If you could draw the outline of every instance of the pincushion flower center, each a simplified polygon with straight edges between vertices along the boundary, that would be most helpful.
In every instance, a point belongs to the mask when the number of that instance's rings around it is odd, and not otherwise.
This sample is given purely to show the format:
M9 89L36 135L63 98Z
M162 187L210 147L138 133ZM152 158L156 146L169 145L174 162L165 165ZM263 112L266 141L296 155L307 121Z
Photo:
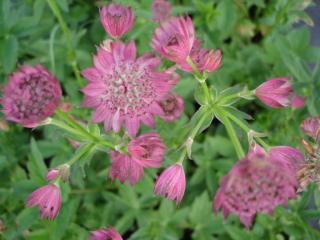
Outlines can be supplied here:
M106 94L105 98L111 111L114 112L119 111L123 114L135 115L144 113L147 106L153 101L154 97L153 89L147 70L144 68L142 68L133 63L127 63L123 62L114 69L113 76L105 81L106 85Z

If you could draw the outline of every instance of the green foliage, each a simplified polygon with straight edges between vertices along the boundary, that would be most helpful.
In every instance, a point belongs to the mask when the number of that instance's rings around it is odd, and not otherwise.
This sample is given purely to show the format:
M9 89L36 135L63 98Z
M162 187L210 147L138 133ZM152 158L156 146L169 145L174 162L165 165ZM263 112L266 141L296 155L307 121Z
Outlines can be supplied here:
M206 118L199 137L195 138L192 150L192 160L186 162L187 190L183 201L180 206L154 195L152 191L157 170L150 170L145 173L144 180L134 187L109 181L107 175L110 159L105 151L94 155L85 150L89 145L83 145L76 152L71 146L66 135L50 126L32 130L24 129L14 124L9 124L9 130L0 130L0 219L6 224L6 231L0 235L0 239L27 239L31 240L46 239L86 239L92 229L113 225L123 234L124 239L137 240L151 239L158 240L192 239L196 240L291 239L320 239L320 234L309 223L312 219L318 224L320 210L320 193L313 185L295 201L290 202L288 208L279 207L272 216L262 214L258 216L252 229L248 230L241 225L237 217L231 215L226 221L220 214L212 214L212 200L221 179L231 168L237 158L233 147L224 129L211 115ZM208 80L215 89L222 90L233 84L239 84L238 90L247 84L251 90L267 79L278 76L290 76L298 93L307 98L307 108L296 111L290 109L279 111L267 109L258 104L241 101L237 103L241 110L251 115L257 121L251 122L256 131L269 133L269 143L276 145L290 145L298 148L301 136L298 125L308 115L319 115L320 59L320 47L310 46L310 31L313 21L304 10L308 1L298 0L234 0L212 1L192 0L172 1L174 14L191 14L199 38L207 48L220 48L223 52L223 67L217 72L210 75ZM80 119L90 120L90 112L79 108L82 98L79 90L84 82L77 71L90 66L96 46L107 37L99 22L98 7L105 1L57 0L63 18L70 30L68 38L45 0L1 0L0 7L0 85L5 84L10 73L23 63L34 65L40 62L56 75L63 87L65 100L73 104L72 114ZM191 127L195 126L204 112L203 105L189 124L189 119L199 106L207 103L202 88L186 73L181 72L181 79L175 90L185 99L185 115L177 122L169 124L157 119L157 129L168 147L164 166L174 163L178 156L176 149L182 144ZM71 171L71 185L62 185L63 207L56 221L40 221L38 209L25 209L25 201L30 192L45 183L46 170L72 159L73 153L80 154L84 152L78 166ZM135 1L119 1L132 6L137 18L135 26L126 38L136 40L139 55L150 50L150 41L156 24L151 22L150 0ZM230 109L230 113L251 120L249 115ZM236 130L242 144L246 147L247 136ZM295 22L303 22L304 26L293 28ZM99 132L98 128L90 127L90 132Z

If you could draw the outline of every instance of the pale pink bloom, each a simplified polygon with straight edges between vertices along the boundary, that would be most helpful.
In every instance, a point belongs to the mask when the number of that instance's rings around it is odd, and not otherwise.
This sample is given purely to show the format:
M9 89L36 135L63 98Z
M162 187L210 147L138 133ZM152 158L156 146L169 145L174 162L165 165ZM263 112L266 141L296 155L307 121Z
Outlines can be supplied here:
M278 161L269 160L267 156L259 154L257 155L252 155L241 160L236 163L228 174L228 175L224 177L218 190L217 190L213 204L215 211L222 210L225 218L231 213L239 216L241 222L248 228L251 226L256 214L259 213L272 214L275 208L279 205L287 206L288 200L296 197L296 192L298 185L294 172Z
M209 50L203 49L202 50L200 41L196 40L195 40L191 51L190 56L197 69L201 72L205 71L208 72L212 72L216 70L220 67L222 59L222 54L220 50ZM179 63L180 68L185 71L189 72L193 72L193 69L186 60L183 62Z
M136 136L142 122L151 128L155 126L154 116L162 114L162 109L157 102L161 101L172 88L176 82L176 78L173 73L163 72L159 72L155 69L160 65L160 60L149 54L144 55L136 60L136 47L134 41L126 45L120 42L113 42L111 45L111 52L106 51L98 47L98 54L94 58L94 67L87 69L82 72L83 76L89 81L88 85L82 91L85 93L84 106L94 108L93 121L97 123L103 121L106 131L112 129L116 132L120 131L122 125L125 125L126 130L129 135Z
M164 120L168 122L171 122L177 120L181 117L181 115L184 110L184 103L183 99L179 96L175 94L171 93L169 93L163 100L159 102L159 104L161 107L164 113L159 116Z
M310 117L306 119L301 123L300 128L308 135L314 138L317 138L320 130L320 118L319 116L317 117Z
M40 210L41 216L41 218L46 218L50 220L52 220L56 218L59 213L61 206L61 194L60 189L57 185L53 184L49 184L40 188L39 188L33 192L32 192L27 201L27 206L29 207L38 206Z
M54 76L49 73L43 66L39 65L32 67L24 65L20 67L20 69L11 75L7 84L4 89L3 97L1 102L3 106L3 112L7 120L13 121L18 123L25 127L29 127L32 128L37 126L42 121L51 116L59 105L62 93L59 83Z
M297 109L303 108L305 105L305 98L302 97L297 95L293 95L292 99L291 100L291 104L292 108Z
M180 164L174 164L165 170L158 178L155 184L154 190L155 194L162 196L164 196L169 199L172 200L176 201L177 204L179 204L183 198L186 186L186 179L184 170L182 165Z
M89 238L89 240L122 240L123 238L121 236L114 228L110 227L108 228L107 228L96 230L91 232L91 234Z
M194 26L190 17L172 17L169 21L161 23L161 24L155 31L152 41L152 47L164 57L172 61L177 63L184 62L190 54L195 38Z
M46 179L48 181L52 181L56 179L59 175L59 170L55 169L50 170L47 174Z
M129 32L133 25L135 19L132 11L130 7L126 7L120 4L116 4L112 3L107 6L102 7L100 10L100 20L106 32L111 36L115 38L119 38Z
M146 168L158 168L161 166L166 148L166 147L162 141L158 133L146 133L136 138L132 139L128 145L128 150L131 156L132 160L136 161L138 164Z
M160 23L169 19L172 15L172 10L171 6L169 2L165 0L154 0L152 4L153 20L153 21L157 22L161 22Z
M290 98L292 94L292 86L288 78L275 78L273 79L265 82L258 87L256 88L255 93L257 97L258 98L265 104L270 107L275 108L281 108L290 106Z
M304 163L304 156L301 151L295 148L288 146L276 146L278 147L273 147L269 152L269 159L280 162L281 163L287 168L291 169L295 172L300 166L300 165Z
M119 179L120 182L123 183L128 180L131 185L137 184L136 183L143 177L144 171L143 167L129 156L128 155L113 151L112 153L111 151L111 161L112 161L109 173L109 175L112 180Z

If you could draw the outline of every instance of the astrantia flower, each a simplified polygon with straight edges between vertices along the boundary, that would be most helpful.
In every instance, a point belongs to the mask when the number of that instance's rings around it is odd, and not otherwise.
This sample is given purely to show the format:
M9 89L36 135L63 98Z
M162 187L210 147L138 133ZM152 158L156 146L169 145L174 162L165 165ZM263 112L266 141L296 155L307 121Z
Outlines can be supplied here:
M236 163L228 174L228 175L223 178L221 185L215 196L214 203L214 208L216 211L221 209L226 217L231 213L238 215L241 221L246 227L250 227L254 218L257 213L264 213L271 214L278 205L287 206L288 200L296 197L297 181L294 172L287 168L280 162L273 159L268 159L268 156L260 155L252 155L241 160Z
M32 67L26 66L24 65L16 72L11 75L8 83L4 90L2 102L3 108L3 112L6 118L7 119L18 123L25 127L35 127L42 121L51 116L59 105L62 93L59 83L43 66L39 65Z
M256 95L262 102L270 107L275 108L281 108L290 106L290 98L292 94L292 86L288 78L276 78L265 82L258 87L256 88L255 93Z
M162 100L171 89L176 82L176 78L174 74L166 72L157 72L155 68L161 63L158 59L149 54L136 59L136 48L134 43L132 42L127 46L120 42L115 42L111 43L111 50L110 52L98 47L98 54L94 58L94 67L87 69L82 72L83 75L90 83L82 90L85 95L84 106L90 107L96 109L93 118L93 122L104 122L105 131L112 129L117 133L124 123L126 130L129 135L134 136L138 132L141 122L151 127L154 127L154 116L162 114L162 110L158 103Z
M159 116L164 120L168 122L171 122L176 120L180 118L182 113L184 110L184 103L183 99L179 96L175 94L171 93L169 93L163 100L159 102L159 104L161 107L164 113Z
M302 152L295 148L287 146L278 146L270 149L269 154L269 158L282 163L285 167L293 170L294 171L298 169L300 165L304 163L304 156Z
M165 170L158 178L155 185L154 190L155 194L162 196L164 196L171 200L175 200L178 205L180 203L184 195L186 184L186 180L184 170L182 165L180 164L174 164Z
M153 20L153 21L158 22L162 22L169 19L172 15L172 10L171 6L169 2L165 0L154 0L152 4Z
M151 168L158 168L160 167L163 160L164 155L166 147L160 138L159 134L155 133L147 133L131 140L131 141L128 146L128 150L130 154L132 159L142 166L144 167Z
M302 97L297 95L294 95L291 100L291 105L293 109L299 109L304 107L305 105L305 98Z
M111 227L109 228L101 229L93 231L91 233L89 240L122 240L122 239L121 235L113 228Z
M222 55L220 50L210 50L202 49L201 46L200 41L196 40L195 39L190 55L191 59L197 69L201 72L205 71L208 72L212 72L216 70L220 67L222 59ZM193 72L193 69L186 60L183 62L179 63L180 68L185 71L189 72Z
M177 63L184 62L190 54L194 42L195 36L194 27L191 18L187 17L172 17L169 21L161 23L160 27L157 28L153 37L152 42L152 47L164 57L172 61Z
M137 184L136 183L143 177L144 171L143 167L129 156L128 155L113 151L112 153L111 151L111 162L112 160L111 167L109 173L109 175L112 180L119 179L120 182L123 183L128 180L131 185Z
M129 32L132 27L134 23L134 16L132 11L131 8L123 6L124 5L111 3L107 6L102 7L100 10L100 20L106 32L111 36L115 38L119 38L121 37L128 32Z
M32 193L29 197L27 201L27 206L29 207L38 206L40 210L41 214L41 218L46 218L50 220L52 220L56 218L60 210L61 206L61 194L60 189L57 185L53 184L50 184L39 188Z
M304 133L305 132L308 135L314 138L317 138L319 134L320 124L320 117L310 117L306 119L301 123L300 127Z

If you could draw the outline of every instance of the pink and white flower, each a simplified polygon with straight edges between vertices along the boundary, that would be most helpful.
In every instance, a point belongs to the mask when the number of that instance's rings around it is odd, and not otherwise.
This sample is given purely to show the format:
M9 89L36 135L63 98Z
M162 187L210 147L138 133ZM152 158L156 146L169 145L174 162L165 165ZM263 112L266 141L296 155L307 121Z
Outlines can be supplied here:
M51 116L59 105L62 93L60 85L56 78L45 69L41 64L34 67L23 65L20 69L11 75L7 84L4 89L3 97L1 102L3 106L3 112L7 120L13 121L20 124L25 127L31 128L35 127L47 118Z
M120 42L113 42L111 45L111 52L98 48L97 56L94 57L94 67L86 69L82 73L89 83L82 91L85 95L84 106L95 109L93 116L93 122L104 122L105 130L107 131L112 129L116 132L120 131L122 125L124 125L128 134L132 136L136 135L140 127L141 122L150 127L155 127L154 116L163 114L162 108L160 107L158 102L162 100L170 91L176 82L176 77L173 73L156 71L156 67L160 64L160 60L149 54L144 55L137 59L136 56L136 47L134 41L126 45Z
M200 41L196 40L195 39L190 55L191 59L198 71L202 72L206 71L207 72L211 72L215 71L220 67L222 60L222 54L220 50L211 50L203 49L202 50ZM180 68L185 71L189 72L193 72L193 69L187 61L186 61L179 63Z
M164 196L169 199L172 200L176 201L177 204L179 204L183 198L186 186L186 179L184 170L182 165L180 164L174 164L165 170L158 178L155 185L154 190L155 194L162 196Z
M112 180L119 179L120 182L123 183L128 180L131 185L137 184L136 183L142 178L144 174L144 169L140 164L135 161L128 155L113 151L112 153L111 151L111 161L112 161L109 173L109 175Z
M152 41L152 47L164 57L174 62L178 63L185 62L191 51L195 38L195 34L194 27L192 21L190 17L172 17L169 21L161 23L161 24L155 31Z
M169 2L165 0L154 0L151 7L152 8L153 16L153 21L158 22L163 22L167 20L171 17L172 17L172 8Z
M100 10L100 20L105 30L108 34L114 38L119 38L129 32L133 25L135 20L134 15L130 7L126 7L120 4L116 4L112 3L107 6L102 7Z
M292 91L292 86L288 78L275 78L273 79L265 82L258 87L256 88L255 93L258 99L259 99L265 104L270 107L275 108L281 108L290 106L291 101L290 100L293 90Z
M182 98L178 95L177 94L169 93L163 100L159 102L160 107L162 108L163 114L159 115L161 116L159 117L168 122L171 122L177 120L181 117L181 115L184 110L184 102Z
M41 218L46 218L50 220L52 220L56 218L59 213L61 206L61 194L60 189L57 185L53 184L49 184L40 188L39 188L32 193L29 197L27 201L27 206L29 207L38 206L40 209L41 214Z
M123 240L123 238L121 236L114 228L110 227L109 228L99 229L91 232L91 234L89 238L89 240Z
M213 205L215 211L222 210L225 217L226 217L231 213L238 215L242 223L248 228L250 227L257 213L271 214L275 208L279 205L287 206L288 200L296 197L296 192L298 184L295 173L292 169L287 167L281 162L262 154L251 154L235 164L227 176L224 177L220 186L216 193Z
M163 160L166 147L162 141L158 133L147 133L131 140L128 146L128 150L132 159L142 166L146 168L158 168L160 167Z
M311 137L316 138L318 137L320 130L320 118L319 116L317 117L310 117L306 119L301 123L300 127L302 130L304 132Z

